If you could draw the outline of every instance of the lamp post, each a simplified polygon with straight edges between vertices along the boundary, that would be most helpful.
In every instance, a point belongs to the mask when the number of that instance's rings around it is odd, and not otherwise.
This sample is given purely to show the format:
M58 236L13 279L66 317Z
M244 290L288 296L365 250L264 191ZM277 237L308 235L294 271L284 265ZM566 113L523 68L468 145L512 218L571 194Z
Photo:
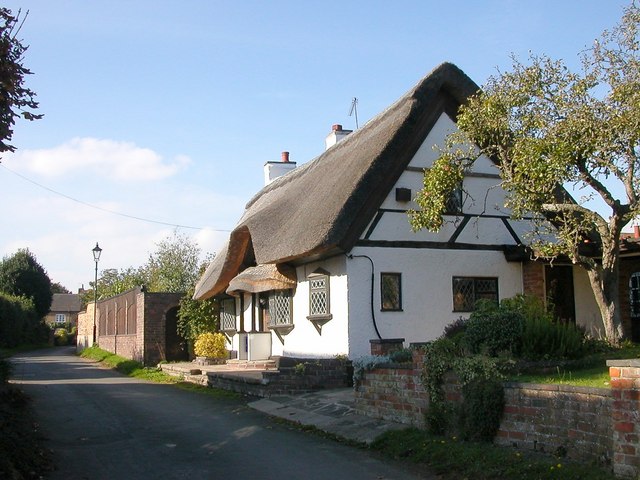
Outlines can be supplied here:
M92 345L96 344L96 325L97 303L97 291L98 267L98 263L102 250L99 246L97 242L95 247L92 250L95 263L95 270L94 293L94 303L93 326L93 332Z

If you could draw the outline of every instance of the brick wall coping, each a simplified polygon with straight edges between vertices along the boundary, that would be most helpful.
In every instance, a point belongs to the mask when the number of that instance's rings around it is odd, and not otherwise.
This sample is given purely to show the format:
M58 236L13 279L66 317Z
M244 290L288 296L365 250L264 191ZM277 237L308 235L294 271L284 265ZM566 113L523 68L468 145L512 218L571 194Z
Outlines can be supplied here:
M520 382L506 382L503 384L505 388L523 388L531 390L559 392L575 393L608 396L612 396L611 389L605 387L601 388L597 387L587 387L558 384L540 384Z
M640 359L624 359L622 360L608 360L606 361L606 365L610 367L640 367Z

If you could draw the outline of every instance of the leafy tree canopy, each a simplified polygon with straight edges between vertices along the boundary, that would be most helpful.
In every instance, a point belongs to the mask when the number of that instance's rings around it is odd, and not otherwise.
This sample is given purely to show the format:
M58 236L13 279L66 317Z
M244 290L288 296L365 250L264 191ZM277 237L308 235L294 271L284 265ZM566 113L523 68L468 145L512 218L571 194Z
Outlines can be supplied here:
M17 37L24 19L20 19L20 10L16 16L8 8L0 8L0 152L14 151L15 147L9 143L13 135L13 128L16 118L20 116L27 120L34 120L42 118L42 115L33 114L33 111L38 108L38 103L34 99L36 94L30 89L25 87L25 77L32 72L23 65L24 55L28 47Z
M58 282L54 282L56 283L52 283L51 288L52 293L55 294L71 294L72 292Z
M610 31L605 31L592 47L581 54L582 72L574 73L561 61L542 56L532 56L526 65L514 59L512 71L492 77L481 91L460 108L457 123L459 131L449 136L439 158L425 174L424 189L419 192L416 200L420 209L409 214L413 229L438 230L442 225L446 199L480 155L485 155L495 160L500 170L502 186L508 194L508 207L516 219L531 213L538 214L537 237L530 242L538 254L547 258L563 254L586 269L602 316L607 338L616 343L622 335L618 296L618 274L620 235L623 227L640 213L640 11L634 2L625 10L620 23ZM585 254L584 243L586 238L594 239L601 252L600 260ZM608 214L602 214L588 202L597 197L608 209ZM580 197L574 200L562 190L561 186L580 193ZM550 242L548 236L550 223L546 220L552 220L554 240Z
M32 300L37 314L39 318L43 317L49 312L53 296L51 286L51 281L43 267L38 263L34 255L27 249L21 249L13 255L4 257L0 265L0 291L16 296L21 296Z

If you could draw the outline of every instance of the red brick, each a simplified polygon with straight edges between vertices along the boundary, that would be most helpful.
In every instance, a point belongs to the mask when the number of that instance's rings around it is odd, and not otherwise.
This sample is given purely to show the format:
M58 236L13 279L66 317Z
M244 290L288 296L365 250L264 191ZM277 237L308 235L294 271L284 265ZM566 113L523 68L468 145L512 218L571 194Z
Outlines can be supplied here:
M611 383L611 387L615 389L630 389L634 386L634 381L630 379L616 378L612 378Z
M614 424L614 430L620 432L629 433L634 432L635 428L635 424L631 422L619 422Z

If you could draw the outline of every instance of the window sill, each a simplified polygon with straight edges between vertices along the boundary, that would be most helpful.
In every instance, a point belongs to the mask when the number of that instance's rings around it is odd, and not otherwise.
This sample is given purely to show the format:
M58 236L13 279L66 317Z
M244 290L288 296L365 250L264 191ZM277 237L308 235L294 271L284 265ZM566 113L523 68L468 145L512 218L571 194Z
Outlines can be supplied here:
M269 324L268 326L270 330L274 330L275 331L280 335L286 335L291 332L294 328L294 324L292 323L288 323L290 324Z
M384 312L403 312L403 309L401 308L399 309L382 309L379 311Z

